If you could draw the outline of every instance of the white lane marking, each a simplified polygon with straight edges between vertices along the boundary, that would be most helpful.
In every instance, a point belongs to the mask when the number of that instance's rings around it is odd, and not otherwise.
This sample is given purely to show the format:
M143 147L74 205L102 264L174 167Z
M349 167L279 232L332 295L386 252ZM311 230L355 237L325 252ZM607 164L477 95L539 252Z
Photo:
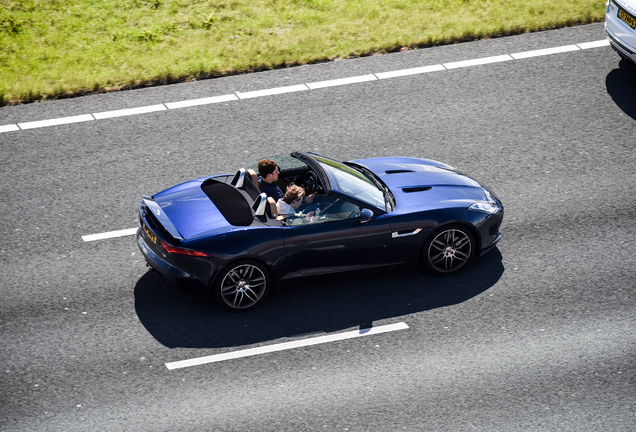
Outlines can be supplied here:
M581 49L576 45L567 45L569 46L564 46L552 48L544 49L537 50L524 52L511 54L514 59L521 59L540 56L548 55L567 52L579 50Z
M160 105L155 105L126 109L95 113L93 115L97 120L111 118L133 115L141 114L159 111L167 110L167 107L163 104L158 104Z
M14 131L19 131L20 129L17 124L10 124L8 125L0 126L0 133Z
M304 84L300 84L302 85L297 85L282 87L275 88L263 90L246 92L235 92L239 99L246 99L274 95L302 91L309 90L308 86Z
M127 229L96 234L86 235L82 236L82 239L86 242L113 238L127 236L136 234L138 228L131 228Z
M193 106L245 99L252 97L266 96L305 90L307 88L312 90L329 87L404 76L493 63L586 49L609 46L609 42L604 39L579 44L503 55L448 63L441 65L434 65L339 79L297 85L249 92L203 98L138 108L118 110L100 113L84 115L23 123L0 125L0 133L79 122L138 114L160 110L183 108Z
M306 84L310 89L316 89L329 87L343 85L365 82L370 81L377 80L376 76L372 74L367 75L346 78L330 80L310 83Z
M272 345L253 348L220 354L173 362L165 363L166 367L170 370L195 366L245 357L304 347L331 342L379 334L394 331L401 330L410 328L406 323L401 322L399 323L386 325L372 328L339 333L301 340L288 342Z
M227 94L229 95L224 95L212 97L200 98L196 99L177 102L167 103L164 105L169 109L175 109L196 106L210 104L225 102L230 101L235 101L239 99L235 94Z
M394 71L380 73L376 73L375 76L379 79L384 79L393 78L411 75L428 73L431 72L442 71L446 69L443 65L439 64L440 65L435 65L420 67L406 69Z
M589 42L577 44L582 50L585 49L595 48L609 46L610 44L609 40L605 39L603 40Z
M452 69L466 67L488 64L500 62L514 60L510 55L499 55L501 56L496 56L477 59L469 60L447 63L442 65L447 69Z
M22 123L18 123L19 128L23 130L28 129L44 127L66 124L96 120L91 114L86 114L82 115L47 120L35 121Z

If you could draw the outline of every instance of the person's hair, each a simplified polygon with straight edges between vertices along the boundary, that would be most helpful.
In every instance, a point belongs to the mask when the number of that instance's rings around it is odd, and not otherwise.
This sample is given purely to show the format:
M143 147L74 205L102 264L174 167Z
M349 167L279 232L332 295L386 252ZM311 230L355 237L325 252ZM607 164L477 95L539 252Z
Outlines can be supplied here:
M277 167L277 163L274 161L270 159L263 159L258 162L258 170L260 175L264 178L268 175L274 173Z
M283 198L284 202L290 205L295 200L304 196L305 194L305 190L304 188L293 183L292 183L287 186L286 192Z

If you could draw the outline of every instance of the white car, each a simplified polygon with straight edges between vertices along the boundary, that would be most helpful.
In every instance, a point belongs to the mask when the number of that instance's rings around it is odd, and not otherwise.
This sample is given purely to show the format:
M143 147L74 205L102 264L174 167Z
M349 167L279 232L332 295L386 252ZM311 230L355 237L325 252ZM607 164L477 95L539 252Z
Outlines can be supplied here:
M636 65L636 0L608 0L606 6L606 13L605 30L612 48L623 58Z

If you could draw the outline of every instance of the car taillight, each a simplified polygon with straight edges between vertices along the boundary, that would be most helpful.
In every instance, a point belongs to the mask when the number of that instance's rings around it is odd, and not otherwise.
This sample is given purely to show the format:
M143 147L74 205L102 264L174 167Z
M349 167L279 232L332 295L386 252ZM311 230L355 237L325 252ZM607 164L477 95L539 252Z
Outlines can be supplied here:
M210 255L200 251L193 250L180 248L172 246L169 245L162 241L162 245L165 250L170 253L193 256L204 257L209 257Z

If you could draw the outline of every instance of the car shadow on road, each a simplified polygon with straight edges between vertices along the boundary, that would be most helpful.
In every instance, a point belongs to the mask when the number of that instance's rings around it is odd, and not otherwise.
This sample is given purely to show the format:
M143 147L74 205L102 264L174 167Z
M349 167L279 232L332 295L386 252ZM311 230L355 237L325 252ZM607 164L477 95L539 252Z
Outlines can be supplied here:
M636 70L632 64L625 60L621 60L617 69L613 69L606 77L606 87L608 93L619 108L629 116L636 120Z
M135 308L141 322L153 337L166 347L203 348L237 347L304 335L317 335L356 327L369 328L377 321L457 304L473 298L492 287L504 273L501 253L495 249L462 272L449 276L431 276L418 269L397 267L366 272L353 272L309 278L302 278L281 282L267 302L251 311L239 313L226 311L201 297L181 290L154 271L150 271L140 278L135 287Z

